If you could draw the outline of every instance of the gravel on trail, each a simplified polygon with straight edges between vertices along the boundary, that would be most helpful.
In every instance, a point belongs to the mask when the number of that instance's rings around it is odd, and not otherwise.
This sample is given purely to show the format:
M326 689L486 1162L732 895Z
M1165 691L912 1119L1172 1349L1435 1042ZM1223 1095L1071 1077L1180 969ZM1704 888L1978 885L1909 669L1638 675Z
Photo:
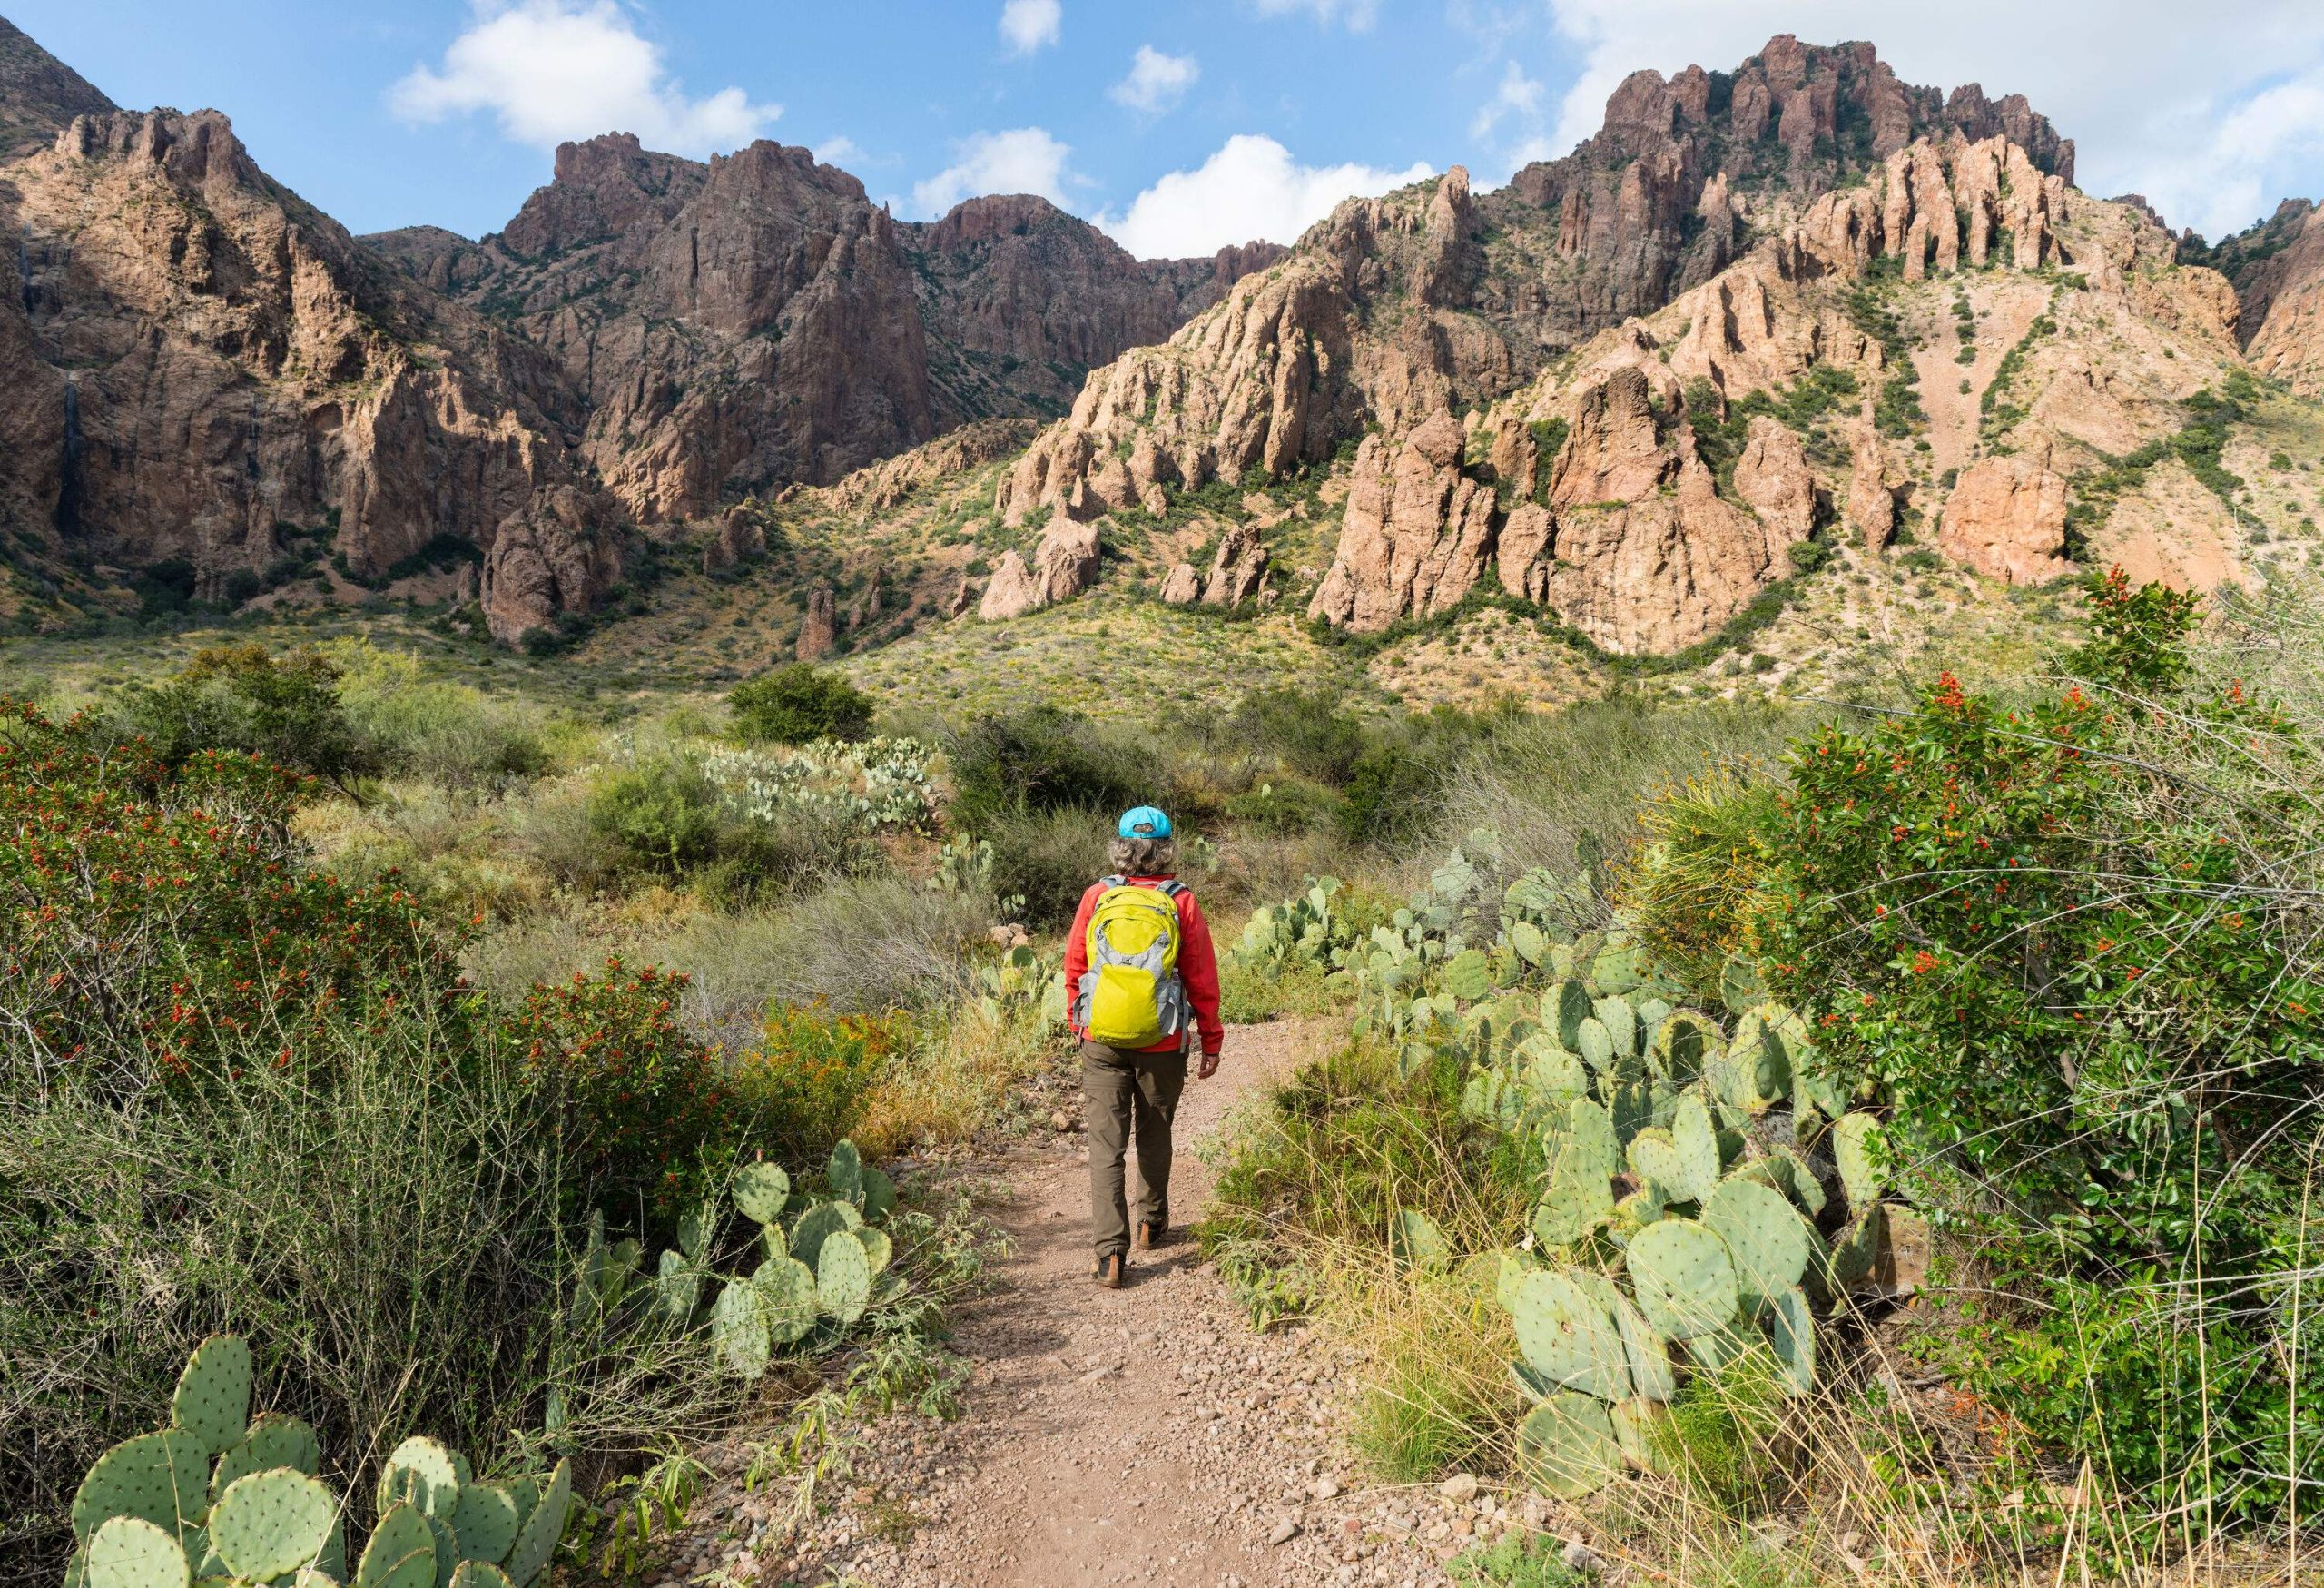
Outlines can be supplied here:
M980 1167L1007 1187L994 1217L1016 1244L983 1297L961 1312L952 1347L972 1366L962 1416L948 1423L900 1412L865 1423L846 1478L820 1495L819 1513L795 1533L786 1524L791 1485L780 1482L743 1493L744 1441L700 1453L718 1476L648 1583L665 1588L699 1580L742 1588L1019 1588L1130 1583L1238 1588L1281 1584L1445 1584L1444 1561L1506 1528L1543 1524L1539 1497L1500 1494L1466 1475L1419 1488L1372 1486L1347 1454L1335 1429L1351 1389L1348 1363L1303 1327L1255 1333L1189 1238L1133 1259L1129 1286L1108 1292L1090 1280L1086 1159L1077 1129ZM1173 1200L1183 1216L1199 1213L1210 1182L1199 1151L1240 1102L1259 1098L1344 1030L1336 1020L1232 1028L1219 1075L1189 1082L1179 1113Z

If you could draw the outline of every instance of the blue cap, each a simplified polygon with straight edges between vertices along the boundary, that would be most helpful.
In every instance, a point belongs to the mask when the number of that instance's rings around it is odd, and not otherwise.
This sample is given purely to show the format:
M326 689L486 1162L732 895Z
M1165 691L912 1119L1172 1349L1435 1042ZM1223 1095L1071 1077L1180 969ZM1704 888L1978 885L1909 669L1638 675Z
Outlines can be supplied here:
M1118 825L1118 836L1124 839L1170 838L1173 831L1170 821L1165 812L1147 804L1129 810L1122 815Z

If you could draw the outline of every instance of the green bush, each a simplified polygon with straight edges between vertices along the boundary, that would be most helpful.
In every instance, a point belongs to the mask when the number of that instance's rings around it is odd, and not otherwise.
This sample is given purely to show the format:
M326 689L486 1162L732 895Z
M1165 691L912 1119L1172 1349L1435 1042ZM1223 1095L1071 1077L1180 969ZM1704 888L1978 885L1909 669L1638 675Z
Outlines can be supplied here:
M132 684L107 700L102 716L117 734L143 739L162 764L173 767L205 751L231 751L344 785L353 778L380 770L380 749L350 718L339 697L340 669L321 653L308 648L273 657L255 644L202 650L175 676L157 685Z
M976 832L993 847L990 889L998 899L1022 899L1023 920L1036 928L1056 930L1070 924L1084 890L1108 872L1108 850L1115 827L1115 814L1096 810L1066 808L1006 811L983 824Z
M822 739L856 740L870 730L874 710L871 698L842 676L801 663L783 665L734 688L728 696L737 733L746 741L803 745Z
M1327 788L1296 778L1265 784L1226 801L1226 815L1241 830L1282 836L1337 830L1343 822L1343 801Z
M714 857L720 836L716 788L696 765L683 757L666 755L651 759L615 774L593 791L586 808L590 828L603 842L614 846L635 866L676 875Z
M955 735L949 749L954 788L952 813L955 826L984 837L992 820L1005 813L1113 812L1148 802L1170 809L1174 806L1173 766L1157 746L1128 729L1098 724L1076 713L1044 705L1011 715L983 717Z

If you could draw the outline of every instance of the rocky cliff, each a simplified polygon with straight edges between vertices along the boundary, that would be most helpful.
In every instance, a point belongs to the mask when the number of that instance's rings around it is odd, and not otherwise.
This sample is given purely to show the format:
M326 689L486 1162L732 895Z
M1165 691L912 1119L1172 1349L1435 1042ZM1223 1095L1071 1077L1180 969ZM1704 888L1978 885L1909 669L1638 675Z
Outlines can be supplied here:
M2193 251L2225 274L2236 289L2241 309L2238 330L2251 363L2263 372L2284 380L2304 396L2324 397L2324 211L2309 199L2287 200L2268 221L2211 249Z
M1061 413L1090 368L1170 334L1201 301L1273 254L1262 246L1203 261L1140 264L1093 226L1029 195L970 199L936 222L899 223L868 199L860 182L800 149L763 142L705 164L645 150L633 135L613 134L559 147L554 176L500 232L475 243L428 227L365 240L421 282L496 319L555 355L587 405L585 452L623 504L648 523L696 518L732 498L791 483L826 484L977 418Z
M592 604L614 574L615 513L573 465L562 432L578 409L548 359L504 331L411 284L257 167L220 113L83 112L0 173L0 222L21 240L22 292L0 308L0 359L8 368L0 439L12 460L4 509L20 547L37 544L54 566L152 579L157 568L184 595L240 599L314 568L326 551L361 580L445 555L482 559L487 619L504 638Z

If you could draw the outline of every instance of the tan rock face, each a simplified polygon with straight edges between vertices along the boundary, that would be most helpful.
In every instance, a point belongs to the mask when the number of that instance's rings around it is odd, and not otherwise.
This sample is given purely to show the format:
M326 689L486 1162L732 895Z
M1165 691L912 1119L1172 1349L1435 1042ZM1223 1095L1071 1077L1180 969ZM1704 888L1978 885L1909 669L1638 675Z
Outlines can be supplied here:
M1846 504L1846 523L1867 550L1877 552L1886 548L1893 538L1896 517L1896 498L1887 478L1886 456L1868 415L1857 428L1853 440L1851 471Z
M1650 390L1643 372L1627 365L1582 394L1567 444L1557 459L1551 478L1551 497L1555 507L1630 500L1652 493L1673 471L1674 460L1662 446Z
M617 510L579 483L560 429L572 399L541 354L384 269L338 226L298 202L258 171L222 115L83 114L45 148L15 162L0 185L0 221L23 240L25 313L0 318L0 358L17 364L0 423L32 451L15 472L32 484L7 508L18 525L108 563L135 568L182 557L195 567L198 594L215 597L236 570L262 571L285 555L284 529L323 530L357 571L376 574L446 536L482 547L505 595L486 607L503 638L540 625L543 591L565 611L583 610L603 587ZM520 542L496 553L496 541L513 520Z
M1072 598L1095 585L1100 562L1099 533L1097 525L1059 518L1049 522L1029 564L1016 551L1006 553L989 583L978 616L990 621L1013 617Z
M1737 493L1785 547L1810 537L1817 518L1817 488L1799 435L1769 416L1760 415L1751 420L1743 451L1736 464L1732 479Z
M796 660L808 663L816 662L830 655L835 645L837 635L835 595L830 585L817 585L809 591L794 650Z
M1203 582L1191 564L1182 562L1173 566L1159 589L1158 598L1166 604L1179 606L1193 605L1202 600Z
M1220 539L1208 577L1202 586L1201 600L1207 605L1235 607L1258 596L1272 559L1256 526L1241 522L1230 528Z
M2310 204L2300 210L2287 206L2273 224L2287 243L2254 269L2234 272L2231 277L2245 296L2242 327L2249 360L2262 372L2287 381L2302 396L2324 397L2324 212Z
M907 452L854 471L835 484L814 491L814 498L832 510L866 515L881 513L900 505L917 493L964 472L1017 453L1036 432L1032 421L1020 418L999 418L971 422Z
M1981 573L2015 586L2048 583L2071 572L2072 564L2063 556L2067 502L2066 482L2060 476L2019 456L1984 458L1963 472L1945 507L1938 539L1939 549L1948 557Z
M480 597L492 635L513 643L536 631L548 629L562 614L592 611L621 573L618 551L600 527L611 518L606 504L573 486L562 485L543 489L528 506L513 514L497 528L483 566Z
M1366 439L1355 460L1336 558L1309 606L1309 615L1360 633L1384 630L1403 616L1428 616L1455 607L1469 593L1491 560L1495 529L1492 493L1460 472L1463 434L1450 412L1441 410L1393 449L1378 435Z
M755 515L739 505L722 513L715 521L714 538L704 550L703 565L705 572L721 571L763 555L766 549L765 531Z

